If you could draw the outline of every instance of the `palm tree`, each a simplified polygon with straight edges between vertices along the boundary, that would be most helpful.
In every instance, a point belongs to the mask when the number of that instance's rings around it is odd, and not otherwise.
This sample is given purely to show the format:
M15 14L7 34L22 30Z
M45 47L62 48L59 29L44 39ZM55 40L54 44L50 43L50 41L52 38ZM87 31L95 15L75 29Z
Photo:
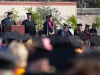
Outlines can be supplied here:
M69 17L66 21L66 23L72 23L70 24L74 25L74 30L78 29L77 28L77 20L76 16L73 15Z

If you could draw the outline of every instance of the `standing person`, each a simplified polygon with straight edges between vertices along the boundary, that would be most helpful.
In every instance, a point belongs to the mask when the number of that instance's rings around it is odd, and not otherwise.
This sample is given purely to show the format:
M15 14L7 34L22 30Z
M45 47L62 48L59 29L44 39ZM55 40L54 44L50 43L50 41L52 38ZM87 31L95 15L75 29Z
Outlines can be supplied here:
M6 12L8 13L6 18L4 18L1 22L2 28L2 32L4 32L4 29L8 27L8 26L15 25L16 25L15 21L13 20L12 19L12 14L14 13L10 12Z
M35 36L36 34L36 30L34 21L32 19L32 14L30 13L26 13L27 15L27 19L22 22L22 25L25 25L25 33L29 33L31 36Z
M90 30L90 38L89 36L90 40L96 33L97 35L97 31L96 28L92 25L92 28Z
M90 31L89 26L91 25L86 25L85 27L84 34L85 32L90 39Z
M47 20L43 25L45 26L43 28L44 32L42 32L46 35L54 35L55 31L56 25L53 21L52 19L52 15L49 15L47 18L46 16Z
M75 32L75 35L78 35L83 32L82 30L82 26L84 26L80 23L81 24L77 24L78 28Z
M90 31L89 26L91 25L86 25L85 28L84 32L88 34L89 34Z
M64 23L63 28L64 29L60 29L57 33L59 35L65 36L64 35L66 34L70 36L72 36L72 33L69 31L68 26L68 25Z

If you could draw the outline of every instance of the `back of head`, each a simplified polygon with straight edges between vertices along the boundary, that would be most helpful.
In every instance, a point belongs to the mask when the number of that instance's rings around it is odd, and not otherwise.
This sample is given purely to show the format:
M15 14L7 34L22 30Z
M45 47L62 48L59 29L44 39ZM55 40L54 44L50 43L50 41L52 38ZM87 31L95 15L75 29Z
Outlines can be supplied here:
M100 75L100 51L98 50L88 50L90 51L85 51L84 53L79 56L79 60L77 61L75 67L76 65L75 69L77 69L77 71L75 75ZM80 63L80 67L79 65Z
M19 43L15 41L13 41L9 46L9 48L13 55L18 57L19 59L16 63L18 68L19 67L25 68L27 64L28 51L27 50L23 44L21 43Z

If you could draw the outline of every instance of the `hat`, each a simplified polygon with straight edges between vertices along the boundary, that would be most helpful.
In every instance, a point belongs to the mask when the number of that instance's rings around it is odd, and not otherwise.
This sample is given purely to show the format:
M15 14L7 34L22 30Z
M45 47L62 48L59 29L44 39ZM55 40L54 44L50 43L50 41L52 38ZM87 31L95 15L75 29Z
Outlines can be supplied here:
M78 37L80 36L73 36L69 38L69 40L72 46L75 47L81 47L83 45L83 41Z
M45 58L47 54L47 53L51 52L47 50L42 48L36 47L38 48L34 48L36 49L34 53L30 53L28 57L28 62L30 62L41 59L41 58Z
M49 36L45 36L51 40L51 43L53 43L55 39L55 36L51 35L47 35Z
M78 24L76 25L78 26L84 26L80 23Z
M20 35L22 41L26 41L30 39L31 38L33 37L29 35L31 34L27 33L23 35Z
M69 43L69 38L68 40L69 36L70 35L66 34L62 37L64 39L66 43Z
M6 32L5 36L8 36L12 34L10 32Z
M41 36L37 36L33 38L33 42L37 42L38 43L43 47L44 47L42 40L41 41L42 37Z
M46 16L46 18L47 20L48 16Z
M5 52L2 50L0 50L0 69L14 69L15 65L14 66L16 59L10 52Z
M9 15L12 15L14 13L10 12L5 12Z
M48 59L50 60L50 65L54 66L57 70L63 71L71 67L72 65L71 61L72 63L73 61L72 60L74 59L77 53L75 52L73 47L72 46L60 45L54 45L53 48L52 53L51 51L48 55Z
M90 25L85 24L87 25L84 27L88 27L88 29Z
M63 26L68 26L68 25L64 23Z
M81 40L85 41L88 40L88 37L86 33L80 33L79 36L81 39Z
M100 46L100 39L99 35L94 35L90 40L90 42L94 44L96 46Z
M8 35L10 36L6 36L7 39L15 40L19 40L19 38L12 34Z
M52 15L48 15L48 18L52 17Z
M20 35L22 35L17 31L15 30L12 34L18 38L19 39L20 39Z
M32 15L32 13L25 13L28 15Z

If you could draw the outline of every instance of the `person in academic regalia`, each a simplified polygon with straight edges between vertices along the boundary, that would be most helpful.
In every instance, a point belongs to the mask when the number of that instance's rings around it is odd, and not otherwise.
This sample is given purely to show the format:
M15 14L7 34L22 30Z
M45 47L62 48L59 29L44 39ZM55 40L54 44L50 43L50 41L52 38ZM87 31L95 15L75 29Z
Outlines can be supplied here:
M82 30L82 26L84 26L80 23L81 24L77 24L78 28L75 32L75 33L73 34L78 35L83 32Z
M4 29L9 26L13 25L17 25L16 24L14 20L12 20L12 14L14 13L10 12L6 12L8 13L6 18L4 18L1 22L2 28L2 32L4 32Z
M35 36L36 34L36 29L34 21L32 19L32 14L30 13L26 13L27 15L27 19L22 22L22 25L25 25L25 33L29 33L31 36Z
M64 29L60 29L57 33L59 35L65 36L64 35L66 34L70 36L72 36L72 34L69 30L68 25L64 23L63 28Z
M85 28L84 32L88 34L90 30L89 27L91 25L86 25Z
M90 45L91 49L95 49L100 50L100 39L99 35L94 35L90 40Z
M85 32L90 39L90 31L89 26L91 25L86 25L85 27L84 34Z
M92 24L92 28L90 30L90 38L94 36L93 35L97 34L97 31L95 27L94 28Z
M42 25L44 25L43 29L43 31L44 29L43 34L47 35L51 35L55 34L55 31L56 25L53 21L52 19L52 15L50 15L46 17L47 19L47 21Z

